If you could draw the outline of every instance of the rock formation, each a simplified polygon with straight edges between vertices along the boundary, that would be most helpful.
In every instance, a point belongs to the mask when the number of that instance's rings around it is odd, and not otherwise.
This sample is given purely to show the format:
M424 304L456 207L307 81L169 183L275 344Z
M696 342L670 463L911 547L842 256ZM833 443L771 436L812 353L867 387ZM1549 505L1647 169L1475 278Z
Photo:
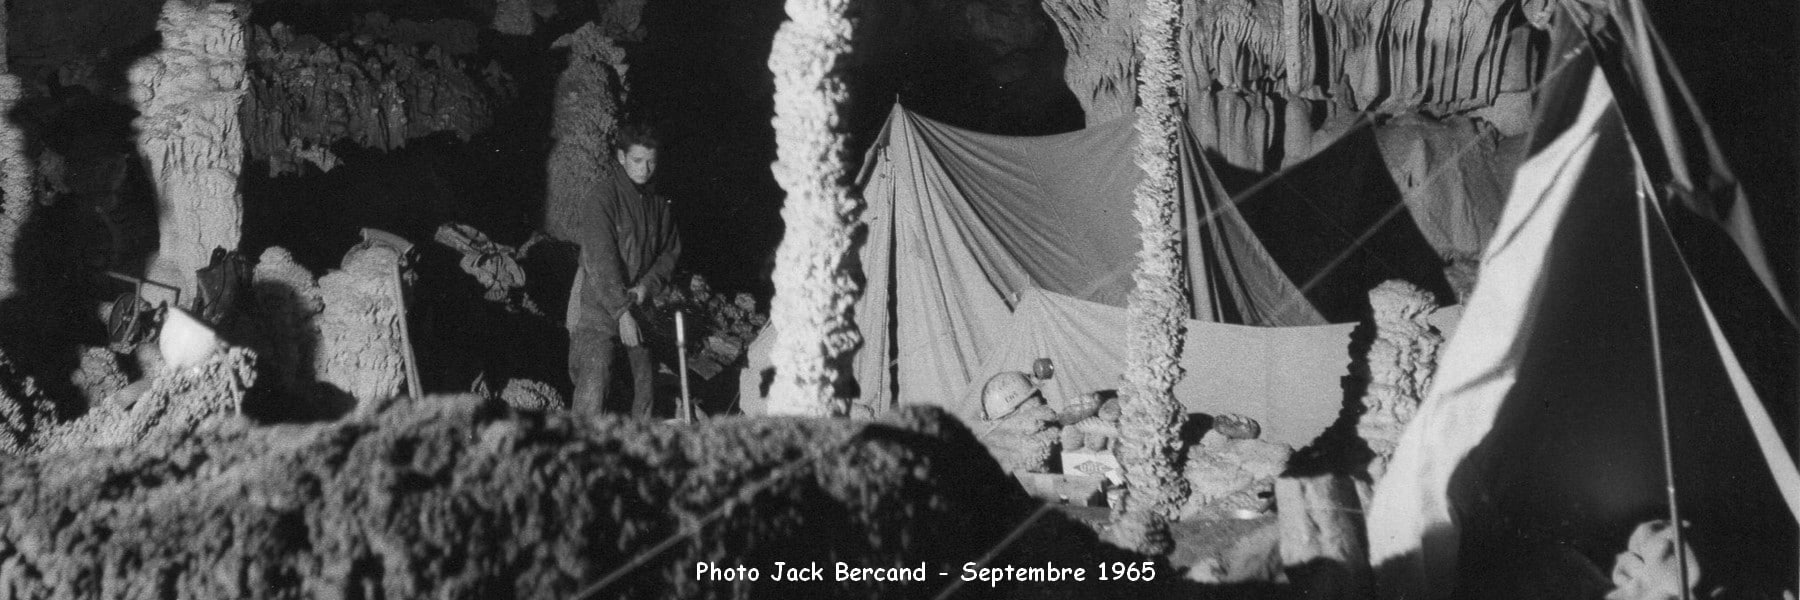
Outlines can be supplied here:
M590 597L931 597L945 586L934 574L924 586L864 581L770 582L772 561L879 567L954 564L977 560L1033 510L962 426L936 409L904 409L874 423L781 419L733 419L680 428L610 417L596 422L560 413L519 413L492 401L463 396L400 400L332 424L260 428L229 425L200 433L169 451L126 447L82 449L0 462L0 589L19 599L148 597L213 598L574 598L615 571L623 575ZM1144 560L1083 541L1047 517L994 560L999 564L1041 564L1046 560ZM762 566L757 582L696 581L695 564ZM1041 591L1083 589L1122 599L1118 585L1060 582L1040 585ZM1165 591L1168 576L1128 589Z
M0 301L12 297L20 289L19 272L14 266L19 250L18 243L36 200L34 192L34 165L26 154L24 134L9 117L0 121ZM0 114L10 115L23 97L23 83L19 77L7 72L4 59L6 43L7 9L0 6Z
M41 434L53 428L57 422L57 406L54 400L47 396L32 377L21 372L4 353L0 351L0 455L26 453L34 450Z
M1145 60L1138 71L1137 164L1146 174L1135 190L1136 206L1134 214L1140 226L1142 247L1134 276L1135 288L1128 300L1128 358L1121 395L1120 443L1116 454L1125 474L1128 495L1118 528L1121 542L1148 554L1166 550L1146 546L1148 538L1139 532L1161 521L1176 518L1189 490L1175 466L1181 446L1179 431L1186 413L1172 390L1183 374L1178 361L1188 303L1184 291L1177 158L1181 118L1179 109L1181 76L1177 65L1178 0L1148 0L1140 16L1137 41Z
M1395 114L1420 111L1441 115L1481 109L1489 122L1514 122L1530 111L1524 92L1540 74L1542 49L1531 42L1536 25L1513 3L1502 0L1477 0L1453 4L1404 2L1397 0L1182 1L1181 63L1189 106L1189 124L1198 141L1235 166L1260 171L1273 170L1308 155L1339 128L1361 111ZM1045 0L1044 8L1057 24L1068 52L1066 80L1087 111L1089 125L1125 115L1133 104L1133 48L1125 42L1138 3L1119 0Z
M229 3L210 3L200 7L184 1L167 2L158 25L164 47L130 67L131 96L141 114L134 123L139 130L139 146L158 194L160 245L148 268L148 278L175 284L190 292L195 289L195 271L206 265L214 247L236 249L241 235L243 207L237 181L244 159L243 137L240 130L239 105L246 90L243 6Z
M76 371L71 375L71 383L81 394L82 398L88 406L93 406L127 385L129 381L118 354L105 347L84 346L80 348L79 364Z
M495 4L492 28L503 35L516 36L530 36L535 32L536 18L533 12L531 0L498 0Z
M768 62L776 82L774 126L778 146L774 177L787 194L781 213L787 229L777 253L771 317L777 336L771 358L776 375L769 394L770 414L849 415L851 398L840 397L835 385L840 377L840 359L860 343L861 337L849 312L860 291L847 265L863 201L848 188L847 134L841 130L839 112L849 95L838 69L851 50L852 23L848 16L852 0L787 0L788 19L777 32Z
M320 381L335 386L354 397L362 405L398 395L407 376L400 320L403 314L396 275L398 257L389 249L377 247L346 255L342 268L320 278L318 288L324 306L317 320L320 340L314 363Z
M216 354L195 368L166 370L149 380L147 388L139 390L128 387L92 409L79 419L57 426L46 434L40 444L43 453L53 453L80 448L132 448L147 452L169 449L180 445L198 432L221 426L223 422L237 418L244 398L256 380L255 353L241 348L233 348Z
M256 347L261 355L267 372L272 374L275 388L300 392L317 379L316 355L320 348L321 333L317 319L324 307L321 292L310 271L296 262L288 251L279 247L270 247L263 252L253 272L252 290L256 308L265 331Z
M1357 431L1374 455L1367 469L1373 481L1380 478L1406 424L1410 421L1430 386L1442 337L1425 319L1437 306L1436 298L1431 293L1404 281L1392 280L1378 286L1369 293L1376 336L1367 353L1367 388L1362 399L1363 413L1358 417Z
M1068 56L1065 66L1065 79L1086 112L1086 122L1091 125L1132 114L1137 97L1134 81L1136 65L1133 36L1139 2L1135 0L1045 0L1042 7L1056 24Z
M1253 434L1244 436L1216 428L1204 435L1198 444L1189 449L1184 472L1191 494L1181 510L1184 519L1204 514L1234 516L1236 512L1263 513L1274 508L1274 489L1276 479L1285 468L1293 449L1287 445L1259 439Z
M278 23L266 29L258 27L250 31L249 90L243 122L249 157L268 164L271 175L301 171L306 162L328 172L340 162L328 147L343 140L366 148L389 150L404 147L410 139L448 131L465 140L491 126L494 107L507 96L510 81L491 63L484 73L474 72L440 45L432 44L422 51L417 44L362 36L349 41L327 43L309 35L296 35L288 26Z
M625 53L594 24L590 23L556 41L554 46L568 49L568 64L557 80L554 99L551 136L554 140L548 159L548 195L545 201L544 229L553 236L570 238L575 227L576 207L589 200L599 184L597 167L613 159L611 144L618 127L625 90L614 88L612 81L625 81Z

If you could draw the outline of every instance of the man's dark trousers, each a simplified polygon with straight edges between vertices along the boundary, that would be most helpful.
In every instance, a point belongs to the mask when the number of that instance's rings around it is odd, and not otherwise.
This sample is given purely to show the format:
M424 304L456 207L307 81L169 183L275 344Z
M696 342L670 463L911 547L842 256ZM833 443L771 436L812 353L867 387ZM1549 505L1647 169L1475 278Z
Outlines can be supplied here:
M596 418L604 413L605 401L609 391L616 348L622 345L615 329L583 325L571 329L569 361L574 387L572 409L578 414ZM631 414L639 418L649 418L652 412L654 364L648 347L641 344L634 347L624 347L630 367L634 393Z

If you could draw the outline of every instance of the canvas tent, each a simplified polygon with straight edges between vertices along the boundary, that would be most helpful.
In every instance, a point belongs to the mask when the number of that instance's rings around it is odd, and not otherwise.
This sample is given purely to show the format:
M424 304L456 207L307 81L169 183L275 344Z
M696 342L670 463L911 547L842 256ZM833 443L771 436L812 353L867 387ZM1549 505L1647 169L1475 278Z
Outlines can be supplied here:
M1059 368L1044 394L1054 404L1080 393L1117 388L1124 365L1125 308L1140 243L1132 193L1143 172L1134 163L1135 132L1129 118L1052 137L1005 137L960 130L896 107L871 150L860 176L867 228L857 250L866 288L853 313L865 341L852 363L862 397L879 405L940 404L965 417L976 417L980 384L997 371L1028 370L1034 358L1052 358ZM1183 356L1186 377L1175 391L1195 412L1235 412L1259 419L1273 438L1303 446L1335 419L1341 405L1351 331L1366 309L1366 291L1386 279L1407 278L1443 290L1439 253L1404 209L1398 219L1379 219L1403 201L1381 160L1328 155L1289 170L1292 184L1248 193L1241 205L1266 222L1259 232L1231 200L1191 140L1184 140L1179 164L1189 287L1193 300ZM743 398L756 398L763 377L754 366L745 377ZM1295 284L1328 273L1305 293ZM1285 247L1273 250L1261 240L1276 235ZM1366 240L1348 232L1372 230Z
M1671 488L1702 570L1695 586L1703 592L1724 587L1743 597L1773 597L1795 586L1800 477L1794 466L1793 357L1796 330L1773 287L1743 195L1710 142L1695 108L1679 100L1671 66L1628 24L1587 37L1570 31L1565 15L1556 56L1576 56L1542 84L1532 157L1520 168L1457 335L1442 354L1433 388L1405 432L1368 509L1369 546L1386 597L1437 598L1468 594L1534 556L1570 548L1605 569L1638 522L1668 518Z

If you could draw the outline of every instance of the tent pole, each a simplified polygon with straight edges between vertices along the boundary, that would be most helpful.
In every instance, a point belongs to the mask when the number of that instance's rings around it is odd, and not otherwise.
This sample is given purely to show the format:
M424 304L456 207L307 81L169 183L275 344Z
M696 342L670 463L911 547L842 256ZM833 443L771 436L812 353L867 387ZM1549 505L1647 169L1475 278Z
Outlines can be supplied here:
M1660 428L1666 492L1680 578L1682 600L1691 600L1690 576L1687 566L1687 556L1676 488L1672 443L1658 309L1649 224L1649 203L1653 200L1640 181L1638 207L1645 290L1654 367L1656 394Z

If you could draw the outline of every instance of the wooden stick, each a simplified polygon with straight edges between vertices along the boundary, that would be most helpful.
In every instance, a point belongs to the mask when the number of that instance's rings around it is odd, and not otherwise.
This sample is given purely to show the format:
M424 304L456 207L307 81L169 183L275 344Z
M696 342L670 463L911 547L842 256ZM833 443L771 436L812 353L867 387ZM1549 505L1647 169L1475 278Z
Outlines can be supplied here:
M691 423L693 419L693 412L691 404L687 374L687 365L686 361L684 315L681 311L677 310L675 316L679 366L678 373L681 383L681 400L678 406L679 418L685 423Z

